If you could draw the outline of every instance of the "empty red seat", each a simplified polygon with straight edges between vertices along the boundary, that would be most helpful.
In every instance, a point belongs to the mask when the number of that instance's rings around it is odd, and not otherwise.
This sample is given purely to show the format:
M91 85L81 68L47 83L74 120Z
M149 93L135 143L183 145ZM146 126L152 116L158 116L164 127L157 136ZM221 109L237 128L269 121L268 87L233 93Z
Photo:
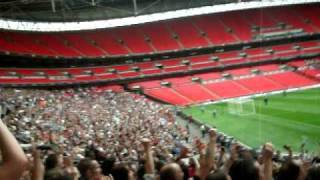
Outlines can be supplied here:
M247 90L242 88L231 80L226 80L226 81L211 83L205 84L204 86L213 92L221 97L226 98L237 97L247 95L249 95L251 92Z
M214 73L206 73L198 74L194 75L194 77L198 77L202 79L203 80L213 80L218 79L222 77L220 73L216 72L212 72Z
M103 51L96 47L95 46L89 39L85 39L81 34L69 34L67 33L59 36L62 36L60 37L66 40L76 49L81 52L84 56L91 57L100 57L106 55Z
M251 36L251 28L246 20L241 16L242 12L242 11L238 12L232 12L225 14L219 14L219 16L218 16L227 27L232 29L232 33L240 39L240 40L245 41L250 41L252 37Z
M9 33L8 31L7 36L11 36L11 40L15 42L15 44L21 44L19 45L24 46L25 49L27 49L35 55L52 56L57 56L58 54L49 48L44 44L37 39L37 35L32 34L20 33Z
M175 85L179 85L189 83L191 83L191 77L189 76L185 76L185 77L169 78L163 80L166 81L171 82L173 86Z
M158 74L162 73L162 70L158 69L149 69L141 71L142 74L149 75Z
M120 76L126 78L136 77L140 76L140 73L138 72L130 71L126 71L128 72L119 73Z
M110 55L124 55L129 54L129 52L119 41L112 33L113 32L109 30L105 30L103 31L89 32L84 34L84 36L88 37L88 39L90 39L96 42L97 46L101 47L102 49Z
M181 48L177 42L178 41L174 40L172 36L163 23L159 22L160 23L153 23L142 25L141 28L144 33L145 34L150 38L151 42L158 51L163 51L176 50L181 49Z
M162 88L152 89L146 89L145 88L144 93L157 99L159 99L166 102L173 104L180 105L185 105L190 104L193 102L187 99L183 96L177 93L177 92L170 88L164 87L160 87Z
M239 69L235 69L226 71L225 72L229 73L234 76L238 76L249 75L251 72L249 68L237 68Z
M197 55L199 56L194 56L189 58L190 62L193 63L199 63L206 62L210 61L210 55Z
M259 70L264 72L273 71L279 70L279 66L274 64L270 64L272 65L264 65L253 67L253 69L259 69Z
M305 61L303 60L296 60L298 61L289 62L288 65L296 67L301 67L306 65Z
M220 64L217 62L206 62L208 63L195 64L191 65L191 69L196 70L194 69L199 69L210 68L218 66Z
M188 69L188 67L186 66L180 65L182 66L177 66L165 68L163 69L165 73L166 72L176 72L187 71Z
M277 22L272 18L268 12L268 9L255 9L253 10L243 11L242 16L252 25L259 26L263 28L268 27L273 27L277 25ZM255 18L252 18L253 17Z
M181 61L181 59L172 59L170 60L164 60L156 62L157 63L159 63L166 67L174 66L178 66L182 64Z
M284 89L285 87L280 84L274 82L269 80L266 78L262 76L256 76L256 77L241 79L235 81L238 83L239 83L249 89L257 93L267 92L272 91Z
M268 11L270 12L269 14L278 20L285 23L290 26L294 26L291 28L300 28L307 32L314 32L314 29L308 24L304 23L302 18L296 12L296 11L291 8L283 8L279 7L281 8L273 8Z
M116 70L119 71L127 71L131 70L131 66L129 65L116 65L108 67L114 69Z
M302 76L293 72L286 72L282 73L276 74L265 76L281 84L282 85L289 87L287 88L299 87L303 86L310 85L317 83L317 82L308 78Z
M172 87L179 93L184 96L189 98L190 99L195 102L201 102L213 100L217 99L217 97L216 97L209 93L211 92L207 90L204 89L206 88L201 87L201 85L193 83L189 83L181 85L177 86Z
M69 47L66 42L62 41L64 40L60 38L53 34L40 34L36 37L49 48L53 50L57 53L58 56L69 57L76 57L81 56L81 54L73 49L74 48Z
M178 36L179 41L182 43L185 48L203 47L208 46L208 44L206 40L202 37L200 33L189 20L173 20L168 23L172 29Z
M130 49L133 53L141 54L154 52L153 51L153 50L149 45L147 41L146 43L145 37L139 29L135 27L128 27L124 28L119 28L114 30L114 32L120 39L124 41L124 42Z
M308 76L310 76L316 78L320 80L320 70L318 69L309 69L305 70L302 72Z
M317 6L308 5L304 6L296 6L295 8L300 15L306 20L306 19L310 20L310 24L318 28L320 28L320 21L319 16L320 8Z
M157 88L161 87L160 82L162 81L156 80L152 81L148 81L136 83L132 83L128 86L132 88L134 86L140 86L145 89L148 89Z
M208 35L207 36L213 44L225 44L236 43L237 41L231 34L227 32L227 29L218 18L214 15L210 15L206 16L202 16L193 18L193 22L204 32Z

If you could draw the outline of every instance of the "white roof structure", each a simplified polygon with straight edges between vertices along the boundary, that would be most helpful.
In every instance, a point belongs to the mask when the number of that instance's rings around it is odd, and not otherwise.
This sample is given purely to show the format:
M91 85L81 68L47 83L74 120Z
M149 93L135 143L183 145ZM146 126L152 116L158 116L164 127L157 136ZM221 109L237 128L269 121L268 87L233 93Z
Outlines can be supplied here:
M119 27L158 21L179 18L199 15L216 13L239 10L270 7L281 6L293 5L298 4L307 4L320 2L320 0L262 0L258 1L242 2L239 0L239 2L226 4L207 6L196 8L164 12L137 16L114 19L104 20L87 21L77 22L37 22L23 21L7 19L0 19L0 29L20 31L48 32L71 31L91 30L108 28Z

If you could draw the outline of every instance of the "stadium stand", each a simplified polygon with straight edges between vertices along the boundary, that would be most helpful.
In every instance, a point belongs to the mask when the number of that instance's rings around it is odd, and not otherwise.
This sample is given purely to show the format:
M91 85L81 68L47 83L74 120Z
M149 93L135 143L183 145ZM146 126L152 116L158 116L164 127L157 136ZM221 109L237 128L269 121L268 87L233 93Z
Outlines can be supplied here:
M309 132L302 131L302 122L275 116L280 111L285 113L296 111L290 106L285 106L282 100L290 90L320 86L320 43L319 39L320 25L320 4L312 4L234 11L173 19L114 28L65 32L25 32L0 30L0 119L0 149L2 162L0 166L0 179L9 180L19 179L26 180L60 179L107 180L172 180L195 179L208 180L215 179L250 180L264 179L287 180L294 179L319 180L319 170L320 156L303 148L315 142L308 136L318 133L320 128L310 123L304 124ZM284 156L270 143L266 143L260 148L255 149L240 143L237 139L220 132L184 113L181 109L191 105L200 106L195 112L209 117L215 128L222 115L227 114L231 119L241 120L239 134L253 136L252 131L263 131L265 120L273 123L268 133L278 136L273 130L278 125L285 126L285 137L291 136L291 130L297 127L303 134L301 145L294 144L301 152L295 157L289 144L283 147L287 152ZM269 92L284 93L271 103L278 103L280 110L275 112L273 106L267 106ZM122 1L98 1L92 0L89 9L98 10L103 3L117 3ZM74 4L83 5L76 1L61 2L62 14ZM309 96L319 92L313 91L304 100L312 105L318 102L309 100L315 96ZM318 108L311 105L306 114L316 114ZM255 95L264 96L261 104L253 102ZM236 127L239 120L227 124L230 129ZM137 1L133 1L135 10L134 15L138 15ZM254 141L269 139L260 134ZM53 14L59 14L53 6L56 2L51 0ZM251 128L251 123L259 123L259 129ZM256 107L261 110L257 112L258 122L253 118L256 114ZM245 119L250 119L248 127L243 123ZM272 115L264 112L262 108L272 111ZM289 101L296 102L303 98L299 97ZM157 5L163 1L157 1L149 6ZM229 110L234 100L233 113ZM203 105L210 104L210 111ZM34 2L22 1L23 5ZM24 87L22 88L1 88L3 87ZM226 104L211 105L217 102ZM189 1L190 7L195 2ZM107 15L112 8L108 7ZM120 10L124 15L126 10ZM33 88L40 87L47 90ZM223 111L216 111L222 107Z
M315 33L320 29L318 22L316 11L318 7L311 7L314 9L313 14L306 12L309 6L278 8L268 8L263 10L263 14L273 14L262 18L264 22L257 22L254 20L259 14L259 10L252 10L232 12L225 14L218 14L187 18L182 20L174 20L157 23L152 23L130 27L126 27L109 30L103 30L87 32L61 33L38 33L2 32L0 40L2 52L17 54L31 54L41 56L80 57L92 57L121 56L139 54L158 53L164 51L172 51L184 49L188 49L218 45L243 43L252 41L258 38L277 38L280 36L286 37L289 35ZM260 28L259 33L256 37L252 31L252 27L256 27ZM313 22L313 26L303 20L308 19ZM16 42L24 42L18 46Z
M186 105L198 103L225 99L226 98L231 98L274 91L306 86L317 84L320 82L297 72L281 70L277 64L270 64L268 65L258 66L254 66L250 68L244 68L231 70L220 72L197 74L192 77L200 78L200 82L192 82L192 78L188 76L186 77L163 79L160 81L156 81L135 83L128 85L131 89L135 86L140 86L145 94L166 102L178 105ZM318 71L313 69L307 69L302 71L308 75L317 76ZM261 74L255 75L251 70L261 69ZM170 82L169 87L164 87L160 82ZM299 60L288 64L298 65L297 64L301 65L301 60ZM179 98L177 99L170 97L174 94L179 94ZM232 79L222 76L225 74L230 74ZM162 89L164 90L162 94Z
M180 58L177 58L165 60L160 60L149 62L138 62L131 64L104 66L77 68L57 68L53 69L43 68L0 68L1 73L0 82L4 84L18 84L25 79L29 79L29 82L38 83L45 84L47 79L49 83L60 82L80 82L101 81L105 81L129 78L135 78L153 76L157 76L165 74L189 72L206 69L237 65L246 63L259 62L267 62L279 58L288 58L298 57L301 55L309 55L320 53L319 41L310 41L306 42L292 43L281 45L276 45L265 48L256 48L224 52L220 52L202 55L197 55ZM240 68L226 72L236 75L249 73L247 68ZM260 71L277 69L276 65L263 65L256 68L262 70ZM273 49L274 53L272 54L266 53L267 49ZM185 60L189 63L184 64ZM299 47L298 51L295 47ZM297 63L295 60L293 63Z

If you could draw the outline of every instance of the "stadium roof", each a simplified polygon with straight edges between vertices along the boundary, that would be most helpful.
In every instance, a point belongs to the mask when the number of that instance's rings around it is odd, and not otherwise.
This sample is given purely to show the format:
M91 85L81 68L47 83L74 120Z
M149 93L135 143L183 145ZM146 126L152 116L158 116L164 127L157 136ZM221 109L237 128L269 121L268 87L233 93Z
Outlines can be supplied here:
M84 21L125 17L161 12L205 6L230 3L238 1L239 0L2 0L0 3L0 17L4 18L34 21L56 22L77 21Z
M89 30L125 26L144 23L164 20L185 17L206 14L216 13L236 10L258 8L277 6L281 6L297 4L307 4L320 2L320 0L269 0L242 2L238 1L234 2L218 0L214 0L216 2L220 2L220 3L212 5L212 0L189 0L190 3L186 3L187 0L183 0L183 2L189 6L197 4L198 6L191 8L181 9L183 6L178 3L182 0L170 0L170 7L166 9L178 9L161 12L153 11L156 13L144 13L143 9L138 8L137 0L110 0L103 1L95 0L90 0L92 8L88 8L87 11L83 9L81 16L89 18L85 20L85 21L78 17L71 21L66 21L54 22L50 21L52 17L50 14L59 12L55 6L56 0L22 0L18 1L10 0L5 0L0 3L0 5L5 3L12 4L17 3L19 7L23 7L20 2L26 2L27 6L23 8L26 9L31 8L29 12L24 10L20 12L21 13L26 13L25 16L18 13L13 13L12 18L7 17L6 13L0 13L0 29L23 31L52 32L63 31L68 31ZM94 20L93 16L85 15L88 11L97 11L97 8L104 3L113 3L126 5L130 5L130 1L132 1L133 10L130 15L118 16L121 18L103 19ZM40 12L41 10L32 11L31 7L28 7L34 2L35 3L45 2L44 9L42 16L43 19L47 19L47 21L37 21L38 19L32 20L31 16L26 16L27 12L34 13ZM162 4L169 1L163 0L152 1L154 5L150 4L150 8L159 2ZM89 0L77 0L88 5ZM31 19L28 20L20 19L19 17L30 17ZM152 2L149 0L139 0L140 3L145 2ZM59 11L63 11L62 3L59 5ZM211 1L211 5L199 6L202 4L206 4ZM68 3L76 1L74 0L68 0ZM72 13L72 9L79 6L72 6L71 11ZM48 6L48 2L51 2L51 6ZM76 5L80 5L82 3L76 3ZM51 7L51 12L47 9ZM176 3L177 7L172 6ZM194 4L191 2L199 2ZM44 15L46 11L48 14ZM95 14L101 14L101 12ZM59 1L64 2L64 0Z

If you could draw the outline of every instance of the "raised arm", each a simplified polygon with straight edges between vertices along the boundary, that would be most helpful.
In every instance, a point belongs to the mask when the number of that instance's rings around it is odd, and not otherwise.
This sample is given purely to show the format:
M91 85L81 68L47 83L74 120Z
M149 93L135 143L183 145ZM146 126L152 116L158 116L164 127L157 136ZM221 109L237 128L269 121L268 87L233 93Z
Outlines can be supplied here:
M273 150L274 152L273 147L274 146L270 143L266 143L264 146L262 154L263 161L264 167L264 180L271 180L273 179L272 174L272 164Z
M32 152L33 158L33 168L31 172L32 176L31 180L43 180L44 176L44 170L45 172L44 168L45 169L42 161L40 156L40 152L34 148L36 147L34 145L33 148Z
M20 178L28 163L28 161L24 153L16 139L14 137L3 122L0 119L0 149L2 154L3 162L1 166L0 167L0 179L15 180Z
M229 174L229 171L231 167L235 160L237 160L239 155L238 154L237 150L239 146L239 144L237 143L235 143L231 145L231 149L230 156L226 163L224 167L224 172L225 174Z
M143 139L142 140L142 144L144 148L145 156L145 168L146 174L153 174L155 173L155 169L153 156L152 154L150 140L145 138Z
M214 170L216 168L215 161L215 157L216 141L217 135L215 130L213 129L212 128L209 132L209 141L206 154L205 158L206 160L206 164L209 169L210 170Z
M200 152L200 166L199 175L201 179L204 179L209 175L210 171L215 169L216 168L215 161L215 157L216 139L216 131L213 129L212 128L209 132L209 140L205 154L201 147L199 150Z
M291 147L287 145L284 145L284 149L286 149L288 153L288 160L291 160L292 158L292 153L293 155Z

